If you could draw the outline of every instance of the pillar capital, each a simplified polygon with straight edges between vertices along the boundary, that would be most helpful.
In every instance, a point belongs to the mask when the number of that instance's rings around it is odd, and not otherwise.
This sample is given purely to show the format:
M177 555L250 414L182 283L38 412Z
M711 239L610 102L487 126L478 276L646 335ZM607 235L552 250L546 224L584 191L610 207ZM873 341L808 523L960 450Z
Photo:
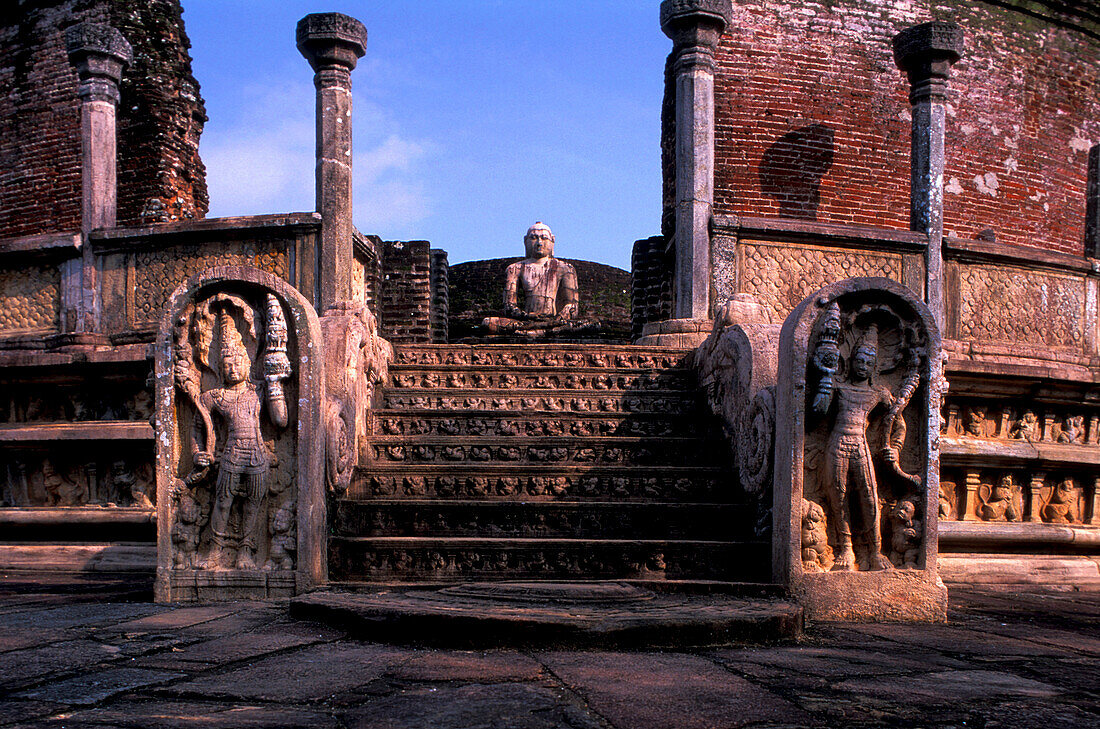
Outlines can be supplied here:
M110 25L86 22L69 27L65 32L66 48L69 60L76 70L79 78L78 94L81 99L92 101L106 101L117 104L119 97L118 86L123 70L132 62L132 48L121 33Z
M317 13L307 15L298 22L296 34L297 47L318 75L325 71L341 71L347 74L356 67L358 59L365 54L367 42L367 30L363 24L355 18L339 13Z
M732 0L663 0L660 7L660 22L662 30L674 43L678 49L698 49L713 52L723 31L728 27L732 16Z
M944 97L951 66L961 57L964 37L962 29L952 22L933 21L907 28L896 35L892 42L895 61L900 69L907 73L911 87L910 94L911 103L916 103L922 98L930 96L939 99Z

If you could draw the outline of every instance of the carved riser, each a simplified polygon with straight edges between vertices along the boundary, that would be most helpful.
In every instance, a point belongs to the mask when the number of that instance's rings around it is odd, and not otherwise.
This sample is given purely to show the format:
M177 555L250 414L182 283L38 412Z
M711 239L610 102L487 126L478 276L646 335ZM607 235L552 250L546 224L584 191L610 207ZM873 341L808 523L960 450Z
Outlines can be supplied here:
M704 420L696 417L649 414L602 415L577 413L532 415L516 414L469 417L465 415L429 412L410 414L404 411L381 410L371 413L372 442L378 442L378 436L483 436L494 437L516 432L529 437L556 437L560 436L677 437L689 438L718 433L711 419Z
M536 441L528 438L499 436L477 438L433 439L397 438L377 439L368 449L368 466L409 463L471 464L558 465L564 468L585 469L595 465L612 466L689 466L720 467L729 451L719 443L684 438L646 439L543 438Z
M634 469L593 469L582 472L565 472L561 469L505 467L476 469L468 468L457 474L454 468L422 466L357 472L346 497L353 499L389 498L400 499L469 499L491 501L541 500L546 501L584 500L619 501L632 500L690 502L730 502L740 497L729 475L710 469L673 469L649 467Z
M396 349L393 365L397 368L408 365L433 366L438 365L463 366L530 367L617 367L627 369L665 369L685 366L690 353L680 349L597 345L419 345L403 345Z
M472 390L475 394L489 389L523 391L536 393L582 391L606 392L686 391L694 387L694 378L688 373L637 373L624 371L558 370L541 369L534 373L511 368L499 370L456 371L443 366L435 370L394 368L388 386L396 390L433 389L440 388Z
M641 539L652 540L676 539L721 540L731 535L751 533L753 513L748 506L715 504L532 503L420 502L339 501L334 506L332 521L334 534L346 537L474 537L483 536L529 538Z
M762 582L767 580L769 569L769 546L763 543L719 544L712 542L640 542L524 540L427 540L383 539L357 540L336 538L330 541L330 577L335 580L397 581L412 580L429 581L527 579L559 580L576 579L648 579L663 580L694 579Z
M413 390L404 389L385 392L382 408L409 411L485 412L564 413L612 413L698 414L702 417L705 412L698 396L675 392L630 392L578 393L543 395L520 394L502 391L486 391L474 394L462 391L436 390Z

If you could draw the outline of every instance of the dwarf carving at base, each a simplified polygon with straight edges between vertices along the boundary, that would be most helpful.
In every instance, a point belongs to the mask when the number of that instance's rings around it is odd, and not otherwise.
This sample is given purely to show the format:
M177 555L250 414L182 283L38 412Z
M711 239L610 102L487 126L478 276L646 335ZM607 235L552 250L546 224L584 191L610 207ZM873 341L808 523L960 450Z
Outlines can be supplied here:
M1017 503L1018 489L1011 474L1006 474L998 480L997 484L990 489L988 497L982 498L983 494L978 492L982 502L978 510L978 514L983 521L999 521L1016 522L1021 520L1021 510Z
M827 567L831 556L826 533L824 512L818 504L810 500L802 499L802 533L801 540L803 569L808 572L823 572Z
M1042 514L1046 522L1069 524L1078 523L1078 491L1073 479L1067 477L1059 482L1054 488L1049 500L1043 510Z
M891 549L890 558L895 567L917 569L920 557L920 543L922 527L922 522L918 517L916 503L909 498L900 500L890 513L891 528Z
M548 227L537 221L527 232L524 238L526 258L507 267L504 295L504 316L484 318L482 324L491 334L514 334L535 337L591 332L599 328L598 322L577 319L579 298L576 271L572 265L554 257L554 236Z

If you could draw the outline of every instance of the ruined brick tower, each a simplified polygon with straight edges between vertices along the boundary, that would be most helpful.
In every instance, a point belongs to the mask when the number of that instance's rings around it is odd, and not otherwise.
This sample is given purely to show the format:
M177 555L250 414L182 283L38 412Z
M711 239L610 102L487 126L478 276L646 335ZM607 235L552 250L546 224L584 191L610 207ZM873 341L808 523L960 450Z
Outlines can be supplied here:
M0 16L0 86L6 90L0 101L0 229L6 237L80 228L80 103L77 96L77 76L66 57L64 29L83 21L106 23L119 30L133 47L133 61L120 83L120 93L125 102L118 107L118 224L133 225L203 218L208 208L205 169L198 153L199 139L206 117L198 82L194 79L179 3L168 0L21 0Z

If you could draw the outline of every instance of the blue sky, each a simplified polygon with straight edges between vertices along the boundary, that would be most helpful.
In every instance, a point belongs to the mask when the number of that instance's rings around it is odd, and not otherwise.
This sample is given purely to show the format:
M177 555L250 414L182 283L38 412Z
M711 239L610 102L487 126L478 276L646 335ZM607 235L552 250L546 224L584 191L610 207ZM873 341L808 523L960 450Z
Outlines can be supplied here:
M659 143L663 64L672 43L659 30L657 0L529 0L381 0L336 2L183 0L185 24L192 43L193 71L201 85L209 117L200 150L208 169L212 216L314 210L314 94L311 69L294 46L295 23L306 13L336 11L355 16L368 27L368 51L353 74L354 114L355 223L360 230L390 239L425 239L448 251L451 263L522 254L522 234L536 219L550 224L557 238L557 255L598 261L628 269L632 241L659 233L660 209Z

